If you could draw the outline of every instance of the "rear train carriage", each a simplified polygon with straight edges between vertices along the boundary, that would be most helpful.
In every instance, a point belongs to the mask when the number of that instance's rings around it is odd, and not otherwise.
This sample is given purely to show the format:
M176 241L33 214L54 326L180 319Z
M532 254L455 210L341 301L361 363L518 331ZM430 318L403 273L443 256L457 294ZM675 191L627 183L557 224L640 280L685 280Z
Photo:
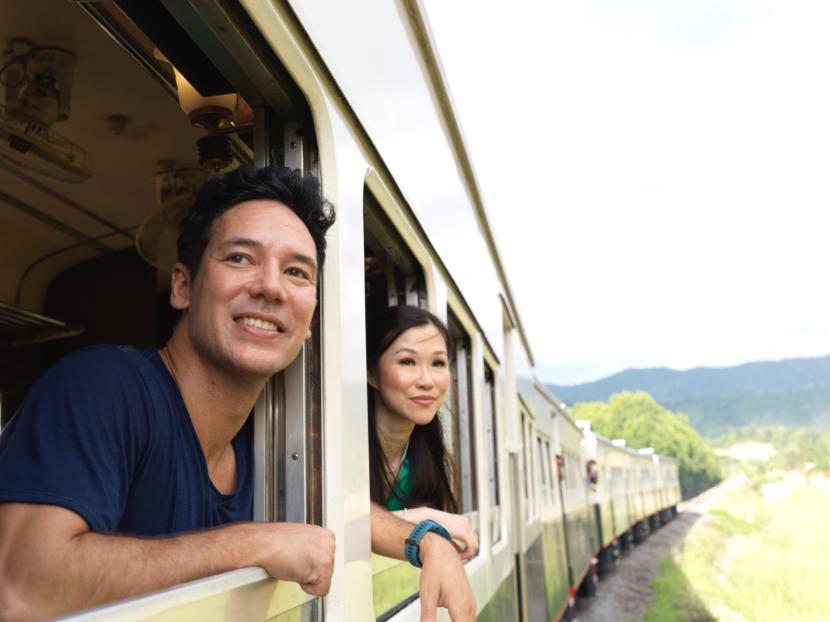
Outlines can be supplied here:
M586 458L583 450L581 430L567 412L561 411L555 419L559 466L560 464L564 516L569 565L570 584L574 588L582 587L591 596L595 587L595 556L599 548L593 508L589 496L589 487L585 473Z
M659 481L659 474L658 457L652 448L643 448L637 452L642 456L647 457L643 464L642 474L643 476L643 488L644 510L649 529L652 530L656 529L660 524L658 515L661 503L661 493Z
M586 461L596 461L597 474L596 481L589 485L589 496L597 532L596 536L599 544L598 561L600 573L608 570L614 563L618 555L617 544L617 536L628 529L627 504L623 478L624 472L624 453L609 440L593 432L589 421L576 421L583 431L583 447ZM619 520L620 527L616 526Z
M676 513L676 506L681 501L677 464L675 459L667 456L660 455L656 456L658 483L660 494L660 502L659 517L662 522L666 522L672 518Z

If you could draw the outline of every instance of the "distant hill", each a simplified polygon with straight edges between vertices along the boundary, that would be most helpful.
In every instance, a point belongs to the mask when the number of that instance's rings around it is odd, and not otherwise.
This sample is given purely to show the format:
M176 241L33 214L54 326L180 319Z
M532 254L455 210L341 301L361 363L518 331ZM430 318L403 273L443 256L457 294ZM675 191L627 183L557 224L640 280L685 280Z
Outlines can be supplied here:
M790 359L774 362L758 362L723 368L700 367L685 371L678 371L666 368L629 369L596 381L577 385L561 386L548 384L548 388L560 399L569 405L579 401L606 401L612 394L622 391L645 391L670 410L688 415L691 424L702 434L713 437L734 428L750 425L784 425L790 427L830 427L830 356L817 358Z

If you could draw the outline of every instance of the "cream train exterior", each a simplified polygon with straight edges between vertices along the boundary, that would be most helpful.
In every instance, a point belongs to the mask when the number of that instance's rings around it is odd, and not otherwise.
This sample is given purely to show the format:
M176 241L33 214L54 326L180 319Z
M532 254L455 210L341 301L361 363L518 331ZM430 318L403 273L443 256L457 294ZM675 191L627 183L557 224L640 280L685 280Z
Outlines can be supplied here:
M418 0L383 1L169 0L139 3L154 19L140 19L136 2L72 3L52 0L24 7L6 21L21 32L42 22L41 10L51 12L50 23L61 24L67 39L101 47L78 55L81 67L98 67L108 87L99 99L134 90L133 100L158 108L155 118L169 144L158 138L158 150L177 148L186 160L190 143L201 135L170 102L176 87L158 67L151 48L163 21L178 29L170 47L186 49L207 72L227 83L253 107L252 140L232 143L236 159L285 164L320 176L325 194L337 208L337 223L330 233L314 336L297 362L270 381L255 410L257 463L255 511L257 520L314 521L334 530L338 543L331 592L324 598L312 598L291 583L273 581L258 567L239 570L70 616L74 620L418 620L417 571L402 562L374 557L370 549L364 318L368 305L406 303L423 305L448 321L457 341L451 400L441 414L453 456L456 493L480 537L480 552L466 567L482 620L539 620L566 617L576 589L594 590L596 557L609 541L604 528L600 537L585 475L586 437L561 404L535 379L532 348L512 296L422 5ZM676 473L663 458L605 447L598 458L614 480L612 529L615 538L676 504ZM50 283L91 255L74 250L53 260L23 291L22 299L41 311ZM139 223L147 206L130 204L132 193L122 203L100 200L100 215ZM104 189L104 173L78 191L59 187L74 201L112 196L119 188ZM105 161L128 157L150 143L135 142L100 148ZM73 138L95 143L100 126L84 126L79 115ZM111 172L124 187L141 182L135 165ZM1 284L4 297L30 270L23 264L7 266L15 278ZM158 151L135 159L144 163L165 154ZM152 73L129 77L128 70Z

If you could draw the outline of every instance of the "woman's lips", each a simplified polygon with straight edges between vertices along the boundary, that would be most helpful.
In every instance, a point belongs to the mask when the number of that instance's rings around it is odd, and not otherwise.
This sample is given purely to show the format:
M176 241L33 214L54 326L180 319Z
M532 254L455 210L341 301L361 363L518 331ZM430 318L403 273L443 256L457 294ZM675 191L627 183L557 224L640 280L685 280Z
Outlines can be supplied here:
M435 401L435 397L425 396L417 396L409 399L414 402L420 405L425 406L431 405Z

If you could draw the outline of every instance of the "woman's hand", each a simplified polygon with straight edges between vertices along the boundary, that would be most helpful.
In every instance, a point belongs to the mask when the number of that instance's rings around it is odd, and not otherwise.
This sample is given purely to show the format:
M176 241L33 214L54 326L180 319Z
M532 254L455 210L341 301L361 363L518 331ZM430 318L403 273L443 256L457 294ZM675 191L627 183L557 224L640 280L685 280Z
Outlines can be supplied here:
M424 506L406 510L406 520L416 524L424 520L430 519L436 521L449 532L454 541L453 543L458 551L461 559L465 561L471 559L476 555L479 545L478 536L474 530L469 519L462 515L452 514ZM394 511L395 515L404 518L404 511Z

